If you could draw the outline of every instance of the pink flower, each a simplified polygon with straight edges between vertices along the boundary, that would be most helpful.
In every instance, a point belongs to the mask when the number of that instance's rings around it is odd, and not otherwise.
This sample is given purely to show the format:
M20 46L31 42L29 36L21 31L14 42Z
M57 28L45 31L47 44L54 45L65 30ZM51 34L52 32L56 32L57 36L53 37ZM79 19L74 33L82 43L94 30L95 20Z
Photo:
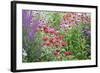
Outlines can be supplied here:
M45 33L49 33L49 30L48 29L44 29L44 30Z
M44 42L45 41L49 40L48 39L47 35L46 37L43 37Z
M68 27L68 25L66 24L61 24L60 27L63 28Z
M56 31L55 34L58 35L61 33L58 31Z
M47 42L46 45L49 46L50 46L50 42Z
M60 43L63 45L61 46L66 46L68 44L65 42Z
M56 41L56 39L54 38L50 38L50 42L52 43L55 43Z
M51 34L55 34L55 32L56 32L54 28L50 28L49 31Z
M56 56L59 56L60 54L60 49L59 51L57 50L52 53Z
M43 28L45 33L49 33L49 29L48 26L44 25L43 24Z
M45 29L49 29L47 25L43 25L44 30Z

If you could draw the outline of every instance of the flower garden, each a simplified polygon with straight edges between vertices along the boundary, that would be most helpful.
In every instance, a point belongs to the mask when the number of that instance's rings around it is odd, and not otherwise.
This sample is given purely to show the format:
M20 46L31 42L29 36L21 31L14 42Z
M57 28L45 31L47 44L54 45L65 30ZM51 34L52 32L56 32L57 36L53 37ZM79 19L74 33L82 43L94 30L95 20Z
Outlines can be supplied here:
M91 15L90 13L74 12L66 12L48 11L41 11L27 10L23 10L22 13L22 31L23 29L22 36L22 43L23 47L22 54L22 61L27 63L28 62L42 62L57 61L61 61L78 60L86 60L91 59Z

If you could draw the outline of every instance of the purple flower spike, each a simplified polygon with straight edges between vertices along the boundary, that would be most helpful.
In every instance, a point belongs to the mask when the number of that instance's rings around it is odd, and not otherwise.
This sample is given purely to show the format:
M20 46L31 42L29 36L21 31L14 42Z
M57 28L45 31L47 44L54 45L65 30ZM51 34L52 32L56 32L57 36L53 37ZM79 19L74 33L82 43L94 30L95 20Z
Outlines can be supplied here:
M33 33L31 32L30 31L28 35L29 39L32 39L33 37Z
M30 11L26 10L23 10L22 13L22 24L27 28L30 23L30 21L32 18L32 12L31 10L28 16L28 12Z

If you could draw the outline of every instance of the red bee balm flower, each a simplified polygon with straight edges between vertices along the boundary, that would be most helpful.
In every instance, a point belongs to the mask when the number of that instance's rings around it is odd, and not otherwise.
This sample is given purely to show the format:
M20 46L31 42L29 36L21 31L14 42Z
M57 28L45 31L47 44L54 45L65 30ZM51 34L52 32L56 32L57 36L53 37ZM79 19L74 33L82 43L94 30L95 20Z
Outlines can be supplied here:
M49 31L49 30L48 26L44 25L43 28L45 33L48 33Z
M52 43L55 43L56 41L56 39L54 38L50 38L50 42Z
M58 37L62 40L64 37L64 35L60 35L62 36Z
M48 29L44 29L44 30L45 33L49 33L49 30Z
M61 53L56 51L55 51L52 53L56 56L57 56Z
M45 29L49 27L47 25L43 25L44 30Z
M65 42L60 43L63 45L61 46L66 46L68 44Z
M47 42L46 45L49 46L50 46L50 42Z
M47 35L46 37L43 37L44 42L45 41L49 40L48 39Z
M57 36L53 37L57 40L59 40L59 37Z
M64 55L72 55L74 53L70 52L64 52Z
M55 34L55 29L54 28L50 28L49 31L51 34Z

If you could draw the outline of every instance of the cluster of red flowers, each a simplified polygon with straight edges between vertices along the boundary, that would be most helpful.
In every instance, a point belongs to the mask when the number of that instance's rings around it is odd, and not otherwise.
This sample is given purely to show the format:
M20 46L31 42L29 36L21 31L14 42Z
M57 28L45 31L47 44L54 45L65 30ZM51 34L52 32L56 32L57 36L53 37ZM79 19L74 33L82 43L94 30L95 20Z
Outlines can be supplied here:
M48 33L52 35L53 33L54 37L52 37L46 36L42 38L44 42L43 46L44 45L48 46L52 45L57 47L60 46L67 46L68 44L68 43L63 41L64 37L64 35L60 35L60 32L54 29L55 28L50 28L45 25L44 27L43 25L43 29L46 34Z
M44 25L41 27L43 28L43 32L47 34L47 36L45 36L41 39L44 41L43 46L55 47L55 48L59 47L68 46L68 42L64 42L63 40L65 36L60 34L60 32L59 31L54 29L55 28L49 28L48 26ZM57 56L61 54L60 50L56 50L52 53L56 56ZM73 53L71 52L65 52L63 53L65 56L70 55ZM53 35L53 37L49 36L48 35L48 34Z
M46 36L41 39L45 42L44 43L43 45L47 45L48 46L53 45L54 46L55 44L56 47L61 46L67 46L69 44L66 42L61 41L63 40L62 36L58 37L57 36L53 37L50 37Z
M48 26L44 25L43 24L43 29L45 33L55 34L56 35L61 33L53 28L49 28Z
M56 56L59 56L61 52L59 51L61 50L56 50L52 53ZM73 53L68 51L66 52L64 52L65 57L66 56L74 54Z
M74 53L70 52L64 52L65 55L72 55Z

